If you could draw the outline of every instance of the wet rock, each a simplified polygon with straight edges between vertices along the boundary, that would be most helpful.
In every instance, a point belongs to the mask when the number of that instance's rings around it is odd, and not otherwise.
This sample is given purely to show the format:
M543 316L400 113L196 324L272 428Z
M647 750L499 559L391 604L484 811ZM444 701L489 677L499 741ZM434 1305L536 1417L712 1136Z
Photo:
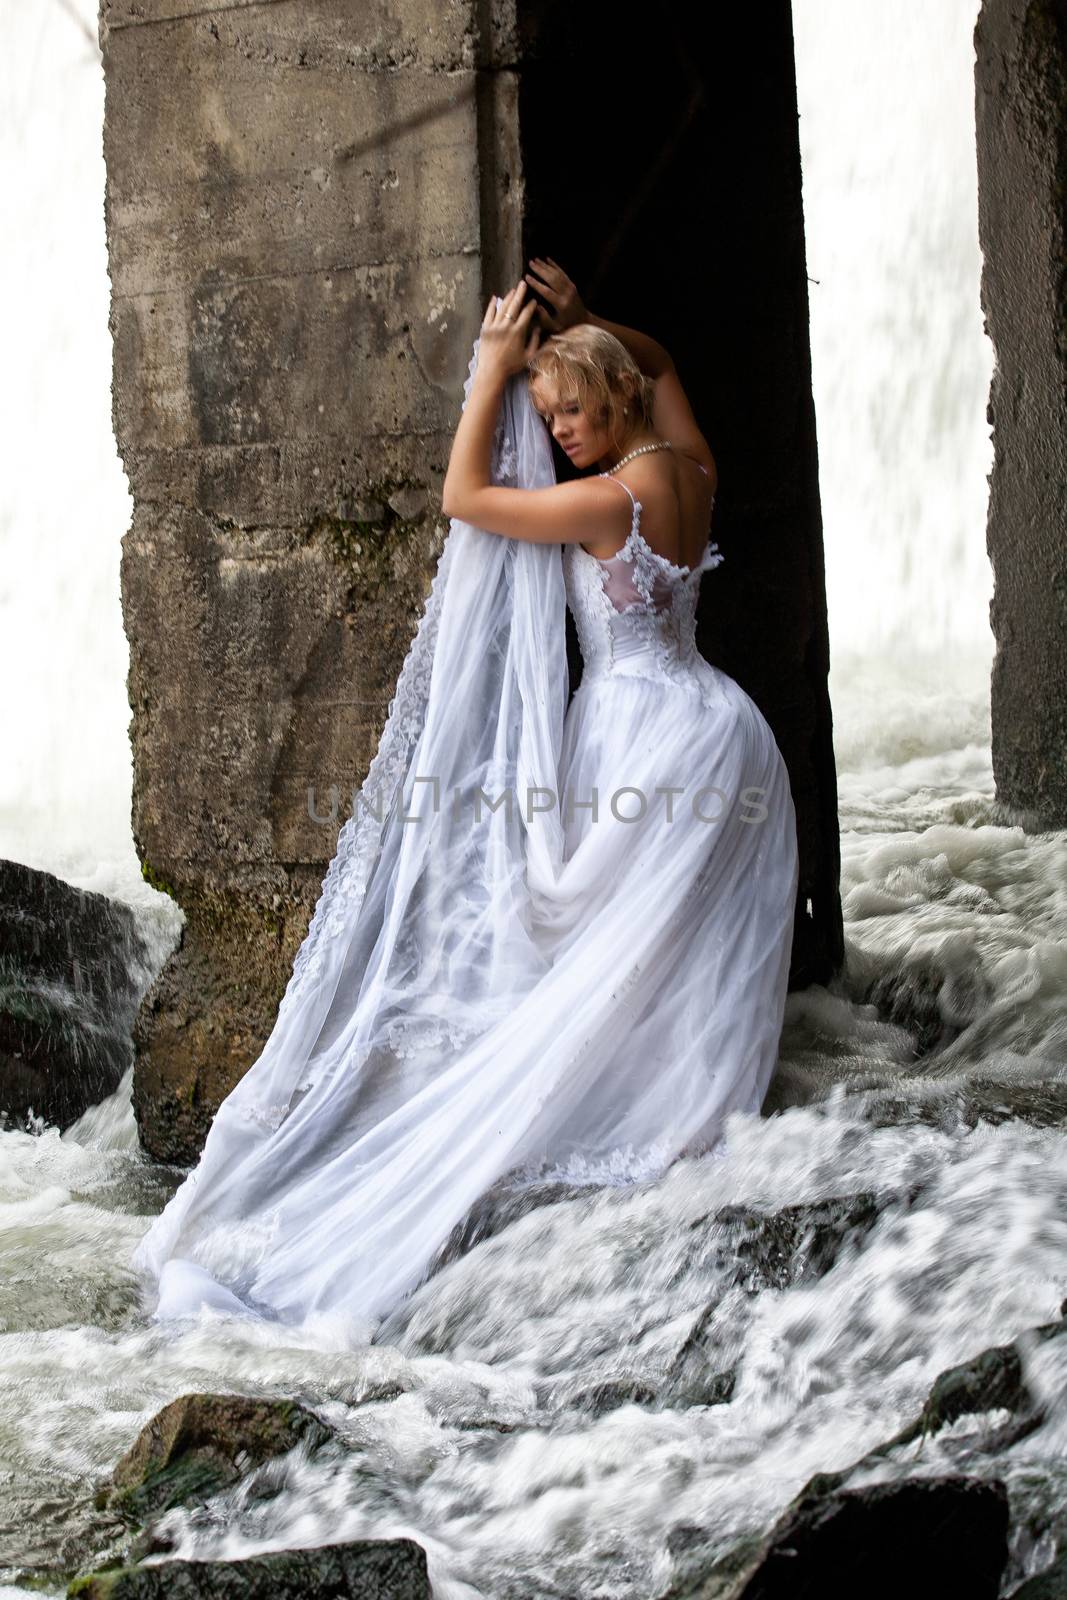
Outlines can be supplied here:
M938 957L907 962L877 976L857 997L860 1003L874 1005L881 1019L902 1027L914 1036L916 1058L935 1054L951 1043L989 1007L993 993L992 985L982 972L972 953L968 950L966 964L960 972L945 967L946 953L939 952Z
M847 1488L850 1476L912 1441L933 1435L962 1416L1008 1410L1014 1420L985 1441L989 1454L1006 1448L1042 1424L1044 1412L1027 1387L1022 1370L1027 1347L1067 1335L1067 1304L1064 1300L1058 1318L938 1375L917 1418L846 1469L814 1475L767 1537L743 1540L726 1557L715 1553L713 1533L691 1523L676 1526L666 1542L676 1571L675 1586L663 1600L793 1600L809 1595L826 1600L856 1596L940 1600L948 1592L994 1600L1007 1556L1008 1501L1003 1484L956 1476ZM1058 1600L1067 1590L1055 1588L1055 1565L1047 1578L1051 1588L1016 1591L1027 1600Z
M900 1600L943 1600L946 1594L966 1595L969 1600L997 1600L1000 1575L1007 1561L1008 1501L1005 1485L948 1477L872 1485L847 1492L816 1477L797 1497L765 1538L748 1540L710 1570L698 1571L702 1530L687 1527L676 1530L669 1547L677 1565L689 1569L663 1600L848 1600Z
M1011 1600L1063 1600L1067 1593L1067 1549L1061 1549L1052 1564L1043 1571L1033 1576L1012 1592Z
M716 1289L670 1366L663 1395L671 1405L701 1405L727 1403L732 1396L736 1375L715 1342L715 1318L723 1296L736 1288L753 1297L767 1289L781 1289L820 1278L833 1267L843 1251L860 1243L889 1204L911 1203L918 1187L902 1195L868 1192L791 1206L769 1214L742 1206L729 1206L697 1219L690 1225L695 1237L690 1260L713 1270Z
M521 1431L521 1424L501 1420L486 1414L456 1419L450 1425L461 1431L476 1433L485 1432L490 1433L509 1434Z
M633 1376L606 1381L583 1389L572 1397L570 1404L573 1408L585 1411L595 1418L627 1404L652 1405L657 1399L656 1391L638 1377Z
M737 1378L737 1369L716 1367L713 1351L706 1350L702 1342L709 1332L714 1311L708 1311L704 1316L672 1364L663 1393L665 1399L674 1407L728 1404L733 1396Z
M714 1214L714 1222L730 1229L725 1239L714 1248L717 1261L725 1270L726 1287L740 1287L748 1294L756 1294L767 1288L782 1289L803 1280L816 1280L830 1270L846 1246L861 1242L891 1198L864 1191L854 1196L835 1197L819 1202L789 1206L770 1214L743 1207L724 1207Z
M594 1192L589 1187L559 1182L546 1182L514 1187L505 1179L490 1188L455 1227L439 1251L431 1270L435 1272L448 1263L465 1255L478 1243L501 1232L524 1215L540 1207L588 1197Z
M1034 1127L1067 1127L1067 1083L1051 1075L1047 1078L1029 1082L999 1082L994 1079L970 1079L961 1084L958 1093L960 1105L960 1122L973 1128L980 1120L993 1125L999 1125L1007 1121L1023 1121ZM1057 1069L1049 1062L1050 1074Z
M1067 1300L1062 1302L1059 1319L1029 1330L1007 1345L987 1349L971 1359L938 1375L918 1416L888 1440L876 1446L850 1466L833 1473L821 1473L811 1482L827 1492L843 1487L854 1472L892 1454L896 1449L935 1434L962 1416L1007 1410L1014 1414L1008 1425L989 1435L982 1446L987 1454L997 1454L1037 1429L1045 1419L1045 1411L1028 1390L1023 1377L1023 1352L1028 1346L1067 1335Z
M309 1550L288 1550L236 1561L177 1561L125 1568L75 1579L66 1593L81 1600L311 1600L430 1600L425 1551L411 1539L361 1541Z
M863 1112L864 1120L874 1127L924 1126L950 1133L974 1128L981 1122L994 1126L1010 1121L1024 1122L1034 1127L1067 1127L1067 1084L1051 1076L1023 1081L974 1076L970 1065L961 1058L960 1070L947 1077L915 1073L906 1078L876 1085L868 1092ZM1055 1062L1047 1062L1048 1073L1056 1072Z
M148 950L129 907L96 893L77 889L50 873L0 860L0 1114L21 1123L32 1116L67 1128L89 1107L113 1092L133 1059L132 1028L138 1005L151 979Z
M1018 1413L1034 1411L1035 1402L1023 1380L1021 1352L1013 1345L989 1348L972 1360L944 1372L935 1381L919 1419L896 1441L904 1443L919 1435L933 1434L962 1416L1003 1409Z
M689 1260L712 1268L726 1289L738 1287L752 1296L768 1288L786 1288L802 1280L812 1281L821 1277L833 1267L845 1248L860 1244L889 1205L911 1205L921 1187L915 1184L908 1191L879 1193L871 1191L797 1204L770 1213L746 1205L726 1206L692 1220L689 1231L696 1236Z
M1005 1448L1041 1425L1045 1413L1028 1389L1023 1378L1023 1354L1026 1345L1067 1335L1067 1301L1063 1302L1060 1318L1029 1331L1007 1345L989 1348L973 1358L937 1376L919 1416L896 1435L863 1459L869 1460L919 1438L934 1434L960 1417L1005 1409L1015 1414L1016 1424L993 1439L994 1448Z
M233 1395L191 1394L173 1401L149 1422L115 1468L107 1508L131 1524L141 1524L175 1506L206 1500L251 1470L301 1444L312 1453L337 1436L313 1414L294 1401L263 1400Z
M407 1384L398 1379L384 1379L369 1384L357 1394L356 1399L359 1404L367 1404L388 1402L410 1391Z

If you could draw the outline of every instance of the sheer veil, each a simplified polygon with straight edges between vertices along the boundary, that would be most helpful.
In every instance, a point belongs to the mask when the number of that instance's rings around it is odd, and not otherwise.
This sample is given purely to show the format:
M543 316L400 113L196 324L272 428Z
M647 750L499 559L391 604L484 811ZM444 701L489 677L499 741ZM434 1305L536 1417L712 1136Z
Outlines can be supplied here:
M563 835L558 808L546 798L555 786L568 692L561 547L511 540L452 519L427 603L399 677L383 734L350 819L344 826L264 1051L221 1105L199 1163L146 1234L134 1262L161 1282L161 1309L174 1313L237 1298L243 1308L288 1317L336 1302L329 1263L332 1242L344 1256L342 1229L359 1225L359 1185L389 1186L398 1212L405 1207L404 1173L419 1131L458 1083L447 1070L537 982L551 961L538 942L533 902L559 871ZM555 482L550 442L521 372L507 384L492 450L492 480L498 484L536 489ZM417 1281L444 1222L428 1225L422 1250L410 1227L410 1266L398 1274L396 1263L377 1280L369 1258L361 1305L369 1313L404 1281ZM322 1262L312 1284L295 1269L296 1253L313 1247ZM428 1203L425 1186L411 1185L408 1204ZM465 387L465 407L479 356L476 340ZM341 1188L351 1201L347 1214L335 1204Z

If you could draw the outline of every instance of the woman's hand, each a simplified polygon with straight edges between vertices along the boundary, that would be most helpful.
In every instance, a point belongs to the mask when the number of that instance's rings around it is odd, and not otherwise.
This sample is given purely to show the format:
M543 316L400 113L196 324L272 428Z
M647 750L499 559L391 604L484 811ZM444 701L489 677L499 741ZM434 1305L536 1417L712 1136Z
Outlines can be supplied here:
M525 275L525 281L549 302L550 309L539 308L540 323L551 333L558 333L571 326L589 320L589 314L573 282L552 258L530 258L531 271Z
M498 306L496 295L490 300L481 329L476 374L483 371L489 376L505 379L523 370L538 349L541 337L540 330L535 327L531 334L531 324L538 304L532 298L523 304L526 294L526 284L521 281L501 299Z

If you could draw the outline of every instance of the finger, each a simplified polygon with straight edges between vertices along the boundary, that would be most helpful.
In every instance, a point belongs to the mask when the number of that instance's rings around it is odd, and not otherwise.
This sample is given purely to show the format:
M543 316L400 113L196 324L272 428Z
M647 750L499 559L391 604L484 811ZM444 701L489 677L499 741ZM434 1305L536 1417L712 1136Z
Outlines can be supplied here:
M520 284L512 288L503 299L501 310L502 315L514 317L515 311L519 302L519 289L525 290L525 284Z
M546 298L554 303L558 303L561 298L559 292L546 283L541 282L532 277L528 277L528 280L535 289Z

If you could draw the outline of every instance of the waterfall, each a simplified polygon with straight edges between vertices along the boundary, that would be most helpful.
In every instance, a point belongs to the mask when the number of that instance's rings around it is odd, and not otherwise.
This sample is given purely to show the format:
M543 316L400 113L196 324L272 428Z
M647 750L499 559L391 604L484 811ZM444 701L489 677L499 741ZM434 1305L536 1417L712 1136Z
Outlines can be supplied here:
M51 870L83 887L136 896L139 873L130 827L132 770L126 681L128 654L119 598L120 537L130 522L132 505L115 443L110 414L111 346L104 218L103 83L92 0L72 0L68 8L57 4L5 5L0 139L9 226L0 260L6 322L2 425L6 464L0 528L0 679L4 684L6 760L0 770L0 855Z
M891 8L848 0L796 0L794 16L813 369L833 654L887 649L943 658L963 646L992 651L987 608L992 586L984 536L991 440L985 413L993 360L981 315L972 39L978 0L942 0L934 7L912 0Z

